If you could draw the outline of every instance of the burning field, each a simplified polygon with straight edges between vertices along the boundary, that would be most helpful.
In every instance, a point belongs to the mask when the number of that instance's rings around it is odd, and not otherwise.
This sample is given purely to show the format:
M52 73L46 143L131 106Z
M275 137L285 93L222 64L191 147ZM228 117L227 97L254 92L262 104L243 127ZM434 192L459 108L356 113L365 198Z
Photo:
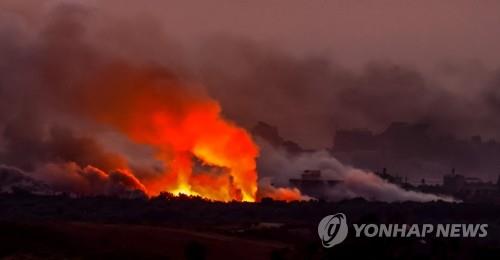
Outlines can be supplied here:
M195 4L183 1L0 0L0 259L340 259L344 258L421 259L488 259L500 255L500 179L498 175L500 92L499 54L491 46L500 46L500 39L493 31L500 4L466 6L452 0L455 13L443 4L419 3L406 4L354 3L347 1L289 1L285 4L271 1L200 1Z
M92 108L87 111L90 118L111 127L127 137L133 142L150 146L154 151L154 157L163 163L165 169L160 175L146 180L140 185L148 195L156 195L164 191L176 194L196 195L209 199L223 201L255 201L257 189L256 159L258 155L258 149L246 131L221 117L220 108L217 102L205 96L189 92L180 81L160 70L137 70L123 67L106 70L100 78L85 90L94 90L82 94L89 103L82 106Z
M102 153L95 163L84 164L75 162L70 159L58 164L51 162L36 170L40 179L58 187L71 187L66 192L81 192L88 195L105 194L114 186L120 186L124 190L141 191L150 196L155 196L163 192L196 196L218 201L242 201L253 202L258 199L258 176L256 166L259 149L248 132L223 117L218 103L204 94L197 92L162 68L139 68L121 64L106 64L84 81L80 87L63 94L64 112L74 119L82 120L114 132L126 138L129 143L147 146L152 152L152 156L161 166L156 173L148 176L137 175L122 154L116 153L112 154ZM82 152L88 152L90 157L95 152L90 149L100 147L93 139L79 141L95 143L94 147L84 143L88 151L75 151L75 155ZM51 149L55 146L65 146L63 138L55 137L54 144L45 142L46 149ZM300 193L296 190L288 190L286 200L300 199ZM280 194L268 189L265 196L281 199ZM57 135L57 130L51 129L52 134ZM58 161L64 158L54 158Z
M295 152L289 152L286 146L294 142L277 141L254 134L230 120L218 101L212 98L209 90L194 70L179 60L171 47L162 50L169 42L159 38L148 39L130 32L123 33L123 24L103 23L102 18L83 6L70 4L61 4L49 9L42 23L35 23L19 14L1 16L0 34L4 40L0 46L0 94L0 172L2 176L1 190L7 193L19 188L39 193L69 193L78 196L108 195L125 197L156 196L163 192L196 196L215 201L231 201L254 202L266 197L286 201L315 199L289 184L288 180L297 176L304 170L321 170L327 178L339 180L339 185L324 192L327 199L338 200L360 197L371 200L396 201L412 200L416 201L451 200L451 198L405 190L382 179L373 173L343 164L326 151L305 151L295 144ZM232 97L236 100L245 100L245 91ZM151 49L143 46L152 42L157 44ZM160 52L161 59L156 59Z
M18 171L46 184L58 191L86 195L114 194L122 192L142 192L149 196L155 196L163 192L196 196L218 201L242 201L253 202L258 200L258 177L256 161L260 151L248 132L222 116L220 104L208 96L202 87L166 66L147 64L104 52L102 47L88 40L88 35L95 32L83 25L84 10L73 6L63 6L57 10L53 19L36 31L24 31L15 23L0 33L12 36L0 47L3 54L2 69L0 127L4 129L1 141L0 162L4 168L3 172ZM106 133L116 136L133 150L138 148L148 151L140 155L152 164L146 165L132 155L124 153L115 140L103 140ZM290 190L284 200L300 199L301 195L297 190ZM267 193L259 195L280 198L279 194L267 189ZM32 37L28 44L17 42Z

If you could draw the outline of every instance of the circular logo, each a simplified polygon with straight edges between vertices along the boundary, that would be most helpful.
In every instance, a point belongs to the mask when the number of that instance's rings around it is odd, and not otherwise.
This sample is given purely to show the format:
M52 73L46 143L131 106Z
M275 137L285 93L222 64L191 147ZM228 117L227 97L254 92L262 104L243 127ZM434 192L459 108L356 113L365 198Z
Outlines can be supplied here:
M346 217L343 213L338 213L333 215L329 215L323 218L320 222L318 226L318 233L324 247L329 248L340 243L344 241L347 236L348 230L347 222Z

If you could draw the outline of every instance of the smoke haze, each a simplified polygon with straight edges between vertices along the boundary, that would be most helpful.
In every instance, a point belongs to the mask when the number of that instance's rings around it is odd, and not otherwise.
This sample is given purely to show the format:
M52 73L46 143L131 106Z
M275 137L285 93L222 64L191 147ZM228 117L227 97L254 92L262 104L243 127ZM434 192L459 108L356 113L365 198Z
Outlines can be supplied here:
M325 196L330 200L337 201L345 199L360 198L376 201L386 201L390 202L399 201L435 201L439 200L446 201L454 201L452 197L441 196L419 192L405 190L394 184L390 183L371 172L364 171L343 164L324 150L294 154L288 152L282 147L273 146L267 141L261 138L257 138L261 151L261 155L258 161L258 165L260 176L265 182L271 182L278 186L288 186L290 179L299 177L299 174L305 170L321 170L321 178L328 180L336 180L341 182L328 190Z
M119 131L129 127L124 125L131 108L141 107L145 111L151 108L128 102L136 96L133 82L152 77L153 89L145 92L160 104L166 103L183 113L184 103L205 103L209 96L220 102L224 116L248 128L262 120L278 126L287 139L295 140L306 147L330 148L335 130L346 128L365 128L381 131L393 121L426 122L438 133L449 133L462 137L479 134L487 138L498 138L500 98L495 46L499 46L496 34L489 33L488 25L494 24L499 16L488 16L495 4L477 4L470 11L465 2L455 3L456 8L448 19L435 28L428 24L426 16L441 17L444 6L437 4L427 12L417 4L414 17L396 25L395 21L412 10L398 4L377 13L359 4L315 5L302 11L290 2L291 16L280 16L284 20L276 24L269 20L279 8L274 3L257 23L274 25L265 29L245 20L245 16L231 25L228 21L243 11L227 1L227 9L222 16L208 15L216 5L192 8L182 3L177 7L188 12L166 8L157 8L169 13L161 15L150 7L125 0L119 12L112 3L68 1L6 1L0 5L0 72L0 163L52 180L49 175L59 171L66 172L69 178L85 183L90 179L105 183L95 192L104 193L129 185L142 189L129 174L118 169L130 168L139 179L150 180L169 167L158 159L156 150ZM272 163L260 165L265 176L272 176L284 185L289 173L308 166L315 167L325 164L345 179L344 196L375 197L382 200L429 199L421 194L405 193L375 178L369 173L346 166L321 152L314 154L312 158L289 161L263 148L261 157L276 158ZM315 25L327 18L325 11L329 9L340 14L343 10L358 11L361 18L350 21L346 15L340 15L323 27ZM383 14L393 14L379 23L380 28L362 27ZM307 22L303 20L304 11L317 12L320 20ZM173 12L189 14L197 18L188 24ZM72 181L60 183L48 181L64 190ZM188 101L180 99L176 91L189 93ZM415 39L436 39L434 41L414 45ZM253 8L246 7L250 15L260 9L257 3ZM110 75L124 77L119 81L108 81ZM280 36L291 41L281 48ZM92 194L83 184L75 189ZM475 47L466 55L462 53L465 47ZM291 25L292 21L304 21L303 26ZM173 82L182 89L168 89ZM470 38L459 35L456 28ZM444 56L436 54L449 49ZM318 39L311 44L305 39ZM326 33L332 29L334 37ZM369 187L358 183L372 183ZM106 139L115 134L116 139Z

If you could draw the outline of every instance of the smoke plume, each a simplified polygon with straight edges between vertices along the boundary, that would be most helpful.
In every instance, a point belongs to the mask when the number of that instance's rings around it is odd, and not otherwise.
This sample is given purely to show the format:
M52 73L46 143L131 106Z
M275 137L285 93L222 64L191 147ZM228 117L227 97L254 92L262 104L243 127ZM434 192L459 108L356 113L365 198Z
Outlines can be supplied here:
M99 4L86 6L63 1L34 5L24 8L1 8L0 15L0 119L0 162L43 180L63 190L74 189L80 193L97 194L111 194L126 189L157 193L165 187L177 193L186 192L191 194L212 193L212 198L220 200L255 200L257 191L257 169L287 187L284 176L306 166L315 167L317 162L330 163L329 167L337 170L332 175L344 178L346 197L359 196L390 200L416 199L424 200L421 194L405 193L365 173L343 165L322 153L314 153L311 158L288 161L277 152L264 152L260 158L271 162L255 165L259 151L246 131L235 123L249 127L262 120L278 125L287 137L311 147L328 147L334 130L342 127L379 129L396 120L430 122L435 129L446 132L450 127L455 134L481 133L488 136L496 136L498 127L498 81L490 69L469 70L467 66L445 66L439 70L439 76L428 76L414 67L386 62L370 63L360 71L346 68L325 58L316 56L299 57L248 41L230 37L217 37L200 43L196 50L180 48L163 30L160 21L140 17L130 20L100 12ZM470 93L462 88L449 89L449 82L461 81L462 76L480 86ZM285 197L301 198L299 191L277 189ZM192 165L201 159L204 169L214 167L222 171L200 170ZM210 187L226 187L222 193ZM274 188L263 181L261 187ZM360 185L371 181L372 186ZM189 187L182 185L188 179Z
M135 53L128 55L106 49L106 45L95 40L104 29L93 23L85 24L89 20L95 23L91 10L81 6L63 4L51 11L50 18L40 29L33 32L25 32L16 24L2 32L12 39L1 51L11 53L3 64L6 68L0 91L5 92L0 103L9 103L2 112L2 149L0 161L19 168L50 185L59 191L71 191L78 194L97 195L113 195L129 191L135 191L156 195L163 191L202 196L209 199L225 201L256 201L257 177L255 159L258 154L258 149L247 132L221 116L221 107L194 83L188 80L172 67L153 63L147 59L140 61ZM104 148L103 135L112 132L133 145L151 147L151 157L162 167L134 172L134 159L121 153L112 141ZM201 162L203 167L194 168L195 162ZM209 170L218 167L225 169L221 171Z
M311 152L307 152L296 154L291 154L281 147L277 147L270 144L264 139L259 138L258 142L261 149L261 156L258 162L260 173L263 178L269 178L275 184L279 186L289 185L290 178L298 178L304 170L321 170L322 178L342 181L333 187L329 188L326 193L328 199L336 201L355 198L363 198L367 200L392 202L397 201L435 201L439 200L446 201L455 201L450 197L405 190L398 186L382 179L373 173L351 167L343 164L333 157L326 151L322 150Z

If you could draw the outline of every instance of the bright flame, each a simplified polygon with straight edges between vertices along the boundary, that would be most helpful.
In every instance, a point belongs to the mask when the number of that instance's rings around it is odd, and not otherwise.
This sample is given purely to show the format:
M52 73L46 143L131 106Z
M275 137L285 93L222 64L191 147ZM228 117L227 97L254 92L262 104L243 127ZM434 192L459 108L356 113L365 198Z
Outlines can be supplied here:
M154 148L158 159L164 162L166 169L160 177L141 180L150 196L165 191L176 194L194 195L217 201L257 201L257 183L256 160L258 153L258 148L247 131L222 118L219 104L206 96L193 91L182 82L160 69L136 69L125 66L115 66L101 74L82 95L88 102L84 109L89 111L94 119L113 126L137 143L146 144ZM282 188L279 193L287 200L300 197L300 192L294 191L288 193Z
M220 114L221 110L219 104L208 97L193 93L177 81L154 78L151 74L135 71L128 71L118 78L115 73L106 74L99 82L106 85L102 89L119 90L110 93L106 103L107 110L100 107L95 111L97 118L118 128L135 142L149 145L156 150L156 157L166 165L167 169L161 176L152 180L143 180L149 195L156 195L165 190L174 194L198 195L208 199L220 201L255 201L257 189L256 159L259 150L251 137L245 130L226 120ZM197 162L203 167L195 167Z
M220 115L220 110L217 104L211 101L203 104L193 104L186 113L181 116L172 114L169 110L160 110L146 114L131 121L131 127L127 131L131 138L139 142L151 145L158 149L158 158L164 161L168 167L168 170L161 179L146 184L150 193L156 194L162 191L168 191L174 194L198 195L210 199L222 201L255 201L257 188L256 159L259 151L246 131L224 120ZM204 166L224 168L223 172L194 172L195 158L201 161Z

